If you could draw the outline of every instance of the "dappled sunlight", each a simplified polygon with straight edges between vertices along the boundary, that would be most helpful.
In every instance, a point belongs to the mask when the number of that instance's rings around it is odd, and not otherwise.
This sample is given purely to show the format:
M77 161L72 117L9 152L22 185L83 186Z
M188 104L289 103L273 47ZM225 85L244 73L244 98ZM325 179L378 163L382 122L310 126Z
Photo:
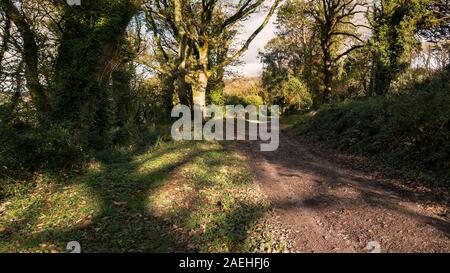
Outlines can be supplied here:
M145 152L136 154L121 150L106 151L99 154L97 159L87 165L84 174L69 178L64 182L50 181L29 197L25 195L10 201L11 205L0 218L5 229L0 235L2 251L49 252L64 252L68 241L79 241L84 252L219 252L285 251L285 244L269 233L266 218L268 207L259 189L253 182L253 177L241 158L218 143L212 142L169 142Z
M86 164L86 170L89 172L98 172L102 171L104 167L103 163L97 160L92 160Z
M165 0L37 1L0 0L0 252L88 253L305 252L368 252L367 242L380 244L386 252L450 252L450 19L449 0L208 0ZM256 268L261 260L268 269L270 258L230 260L230 268ZM201 269L204 262L211 268L218 263L218 260L180 260L179 268ZM257 58L260 63L260 75L235 70L241 64L254 66Z
M274 238L273 234L262 235L268 228L264 220L268 207L268 203L264 201L261 191L252 183L253 177L237 155L219 146L211 144L206 152L203 146L196 147L203 151L191 160L178 168L168 183L154 191L149 191L148 202L148 210L171 225L173 232L177 233L180 240L185 241L189 251L212 252L224 252L273 251L278 252L286 250L286 245Z
M7 236L9 240L1 244L0 251L8 249L21 249L25 248L27 252L42 251L50 250L45 246L52 246L52 244L37 244L36 236L43 232L47 233L58 232L88 225L101 211L101 203L91 189L84 184L80 183L66 186L50 184L46 184L39 186L33 193L19 196L6 200L6 209L4 213L0 215L0 228L4 228ZM23 241L20 240L22 236L27 236L27 240ZM4 237L0 236L0 242L4 241ZM55 246L51 250L56 250Z
M201 143L197 142L185 142L181 141L179 142L173 142L162 144L158 149L153 152L148 153L136 157L135 162L140 165L136 172L146 173L161 170L171 165L175 162L181 161L182 159L187 157L190 153L197 153L217 148L211 144L205 145Z

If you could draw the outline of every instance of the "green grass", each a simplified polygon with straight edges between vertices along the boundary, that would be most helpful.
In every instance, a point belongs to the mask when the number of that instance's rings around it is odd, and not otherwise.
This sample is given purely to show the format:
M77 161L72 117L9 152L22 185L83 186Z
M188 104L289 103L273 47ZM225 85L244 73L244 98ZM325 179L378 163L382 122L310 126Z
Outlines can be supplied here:
M171 142L161 144L147 151L139 153L123 150L106 151L98 155L96 160L91 162L82 173L65 175L37 174L32 183L16 184L17 191L0 202L0 252L67 252L66 246L69 241L81 242L83 252L277 252L286 251L286 243L279 239L275 232L271 231L266 216L269 205L263 198L242 158L217 143L191 142Z

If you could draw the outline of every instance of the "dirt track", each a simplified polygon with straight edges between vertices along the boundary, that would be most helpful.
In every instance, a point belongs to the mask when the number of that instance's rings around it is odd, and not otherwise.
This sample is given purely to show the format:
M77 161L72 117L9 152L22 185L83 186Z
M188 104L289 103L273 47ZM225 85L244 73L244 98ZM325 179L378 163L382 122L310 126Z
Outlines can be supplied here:
M330 149L320 147L289 136L285 131L280 137L280 146L277 152L260 152L260 145L256 142L238 142L235 149L246 157L263 191L272 204L272 213L283 229L289 230L289 238L292 242L295 252L368 252L367 247L369 242L376 241L380 243L382 252L450 252L450 234L449 195L448 190L432 189L411 182L398 180L379 167L373 167L366 159L347 156Z

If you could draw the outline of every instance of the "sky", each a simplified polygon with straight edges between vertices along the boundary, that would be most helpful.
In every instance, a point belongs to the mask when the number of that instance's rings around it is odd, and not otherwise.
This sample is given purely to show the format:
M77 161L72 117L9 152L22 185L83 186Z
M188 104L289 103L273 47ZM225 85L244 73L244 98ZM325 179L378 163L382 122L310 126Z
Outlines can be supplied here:
M232 68L231 70L245 76L251 77L260 75L262 71L263 66L258 57L258 52L264 49L265 45L275 36L276 28L275 24L276 18L275 14L271 19L268 24L259 34L251 44L247 52L240 59L243 63L243 64ZM240 36L241 40L248 38L261 24L264 20L266 15L265 13L259 13L252 17L244 23L243 30Z

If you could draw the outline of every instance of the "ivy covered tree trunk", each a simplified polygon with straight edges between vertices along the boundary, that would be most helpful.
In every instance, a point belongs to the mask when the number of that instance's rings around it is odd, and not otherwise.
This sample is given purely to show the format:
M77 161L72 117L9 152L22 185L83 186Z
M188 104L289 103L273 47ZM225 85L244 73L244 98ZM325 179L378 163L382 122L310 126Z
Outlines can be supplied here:
M372 30L371 47L373 52L374 70L372 75L371 92L380 95L385 95L389 92L392 82L404 71L410 67L412 59L411 55L417 47L419 42L416 36L418 30L423 20L428 20L425 15L429 7L429 1L419 1L381 0L378 5L373 4L373 10L369 18Z
M186 73L184 68L180 68L176 73L177 88L176 88L179 99L180 100L180 104L188 106L192 106L191 96L191 92L190 85L187 83L186 78Z
M110 108L110 100L111 96L108 86L110 82L112 73L120 64L120 47L125 35L126 28L137 9L133 1L93 1L84 3L83 9L74 9L68 6L66 12L68 18L64 26L56 66L54 94L54 120L59 121L70 121L70 127L80 131L80 137L88 147L101 149L109 143L108 132L112 124Z
M175 92L175 85L176 77L172 75L170 76L163 76L162 79L162 84L164 88L164 98L163 102L164 106L164 111L163 115L164 115L163 119L169 119L171 116L171 112L173 108L174 104L173 103L173 96Z
M333 43L331 34L332 30L331 21L330 22L327 17L326 20L324 20L321 32L322 39L321 42L323 69L323 85L322 104L328 103L331 101L331 97L333 78L333 65L334 65L332 53L332 43Z
M371 80L371 94L374 94L382 96L386 95L389 92L391 84L393 80L393 73L379 61L374 60L376 61L375 62L372 79Z
M134 67L130 64L124 64L118 69L112 73L112 96L114 100L114 113L115 119L114 126L119 129L117 133L114 137L116 142L121 143L125 143L128 141L132 131L133 131L133 120L135 109L133 103L131 87L131 83L132 79L135 74Z

